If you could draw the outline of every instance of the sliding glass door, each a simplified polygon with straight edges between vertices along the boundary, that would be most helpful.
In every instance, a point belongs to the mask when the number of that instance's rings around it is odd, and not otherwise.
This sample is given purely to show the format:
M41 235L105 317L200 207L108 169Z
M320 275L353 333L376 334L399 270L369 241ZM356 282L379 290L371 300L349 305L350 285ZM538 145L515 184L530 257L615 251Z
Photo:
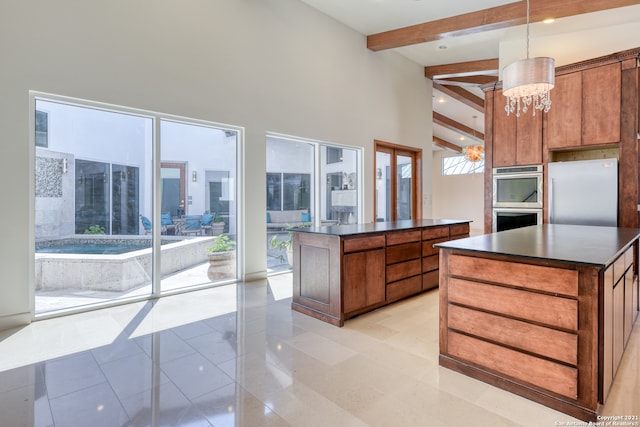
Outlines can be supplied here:
M108 304L117 300L144 298L187 288L225 284L237 280L238 226L237 167L238 131L189 119L173 120L161 115L82 101L69 102L66 98L34 97L35 190L35 251L35 315ZM212 265L212 248L216 247L222 234L233 258L220 274ZM306 184L298 178L287 176L287 192L293 195L287 202L299 206L310 201L299 188ZM157 169L160 175L156 186L152 185Z

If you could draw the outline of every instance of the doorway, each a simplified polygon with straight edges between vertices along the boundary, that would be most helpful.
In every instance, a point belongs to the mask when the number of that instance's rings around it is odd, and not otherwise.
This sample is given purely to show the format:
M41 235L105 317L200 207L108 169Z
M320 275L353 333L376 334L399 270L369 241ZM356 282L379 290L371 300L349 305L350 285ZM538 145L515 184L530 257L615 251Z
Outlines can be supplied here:
M375 178L374 209L376 222L380 222L415 219L421 217L421 206L418 195L421 191L421 150L375 140L375 159L374 170Z

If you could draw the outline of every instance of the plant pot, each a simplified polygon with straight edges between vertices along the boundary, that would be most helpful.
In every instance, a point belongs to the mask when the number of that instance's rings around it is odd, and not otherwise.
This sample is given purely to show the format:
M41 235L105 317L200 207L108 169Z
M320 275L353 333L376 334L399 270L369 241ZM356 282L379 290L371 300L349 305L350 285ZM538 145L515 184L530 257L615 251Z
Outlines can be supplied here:
M224 230L225 224L224 222L213 222L211 225L211 234L212 236L216 236L222 234Z
M293 250L290 246L286 251L288 264L292 267L293 267Z
M228 251L226 252L212 252L208 254L209 262L209 267L207 271L207 277L212 281L236 277L236 255L235 251Z

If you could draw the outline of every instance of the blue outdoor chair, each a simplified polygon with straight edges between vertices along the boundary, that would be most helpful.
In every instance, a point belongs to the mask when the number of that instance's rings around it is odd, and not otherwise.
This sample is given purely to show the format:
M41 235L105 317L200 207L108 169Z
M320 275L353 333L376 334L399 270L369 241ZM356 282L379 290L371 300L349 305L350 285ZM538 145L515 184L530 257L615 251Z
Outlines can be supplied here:
M146 216L140 215L140 218L145 234L151 234L152 232L152 224L151 222Z
M161 234L175 234L176 228L176 226L173 221L170 213L162 213L161 216Z
M188 234L201 234L202 230L202 226L201 225L202 221L202 217L199 215L186 215L184 225L181 230L183 234L187 235Z

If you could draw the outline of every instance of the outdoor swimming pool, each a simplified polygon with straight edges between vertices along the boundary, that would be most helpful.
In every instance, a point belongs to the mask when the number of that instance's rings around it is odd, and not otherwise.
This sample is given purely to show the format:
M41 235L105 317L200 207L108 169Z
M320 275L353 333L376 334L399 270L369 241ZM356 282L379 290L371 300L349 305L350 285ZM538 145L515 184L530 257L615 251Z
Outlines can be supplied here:
M106 243L69 243L63 244L40 248L35 247L37 253L73 254L98 254L102 255L111 254L120 254L145 249L150 247L150 243L133 243L121 244L104 242Z
M124 291L149 284L151 279L152 259L151 239L147 236L109 236L103 235L95 236L75 235L60 239L36 242L35 265L35 290L50 290L73 289L109 291ZM161 250L161 275L166 276L208 262L207 248L213 244L213 236L191 237L187 238L179 236L163 236Z

